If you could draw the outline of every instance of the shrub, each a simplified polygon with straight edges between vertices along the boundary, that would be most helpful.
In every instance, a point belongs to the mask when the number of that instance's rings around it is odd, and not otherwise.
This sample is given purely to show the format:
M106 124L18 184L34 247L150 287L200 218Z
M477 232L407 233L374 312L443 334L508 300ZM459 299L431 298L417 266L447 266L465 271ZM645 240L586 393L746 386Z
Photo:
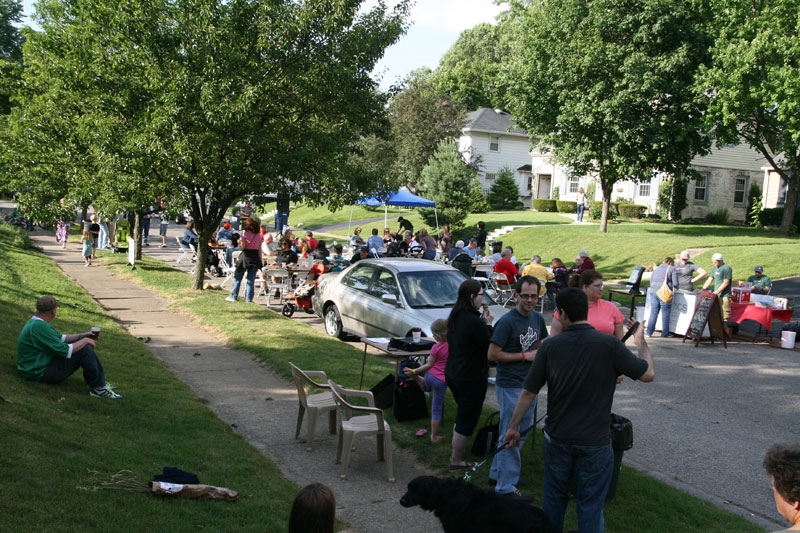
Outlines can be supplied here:
M784 207L778 207L776 208L772 208L761 210L759 214L758 219L762 226L781 226L784 212ZM794 214L793 225L800 226L800 209L796 209Z
M593 201L590 205L589 216L590 220L600 220L602 216L602 209L603 201ZM618 203L613 202L609 205L608 220L615 220L618 215Z
M596 181L592 180L587 185L586 189L585 194L587 201L591 203L595 199L596 195L596 188L597 184Z
M548 199L533 199L533 207L536 211L545 212L557 212L557 205L556 200Z
M519 200L519 191L516 183L513 177L513 173L507 166L499 171L498 177L492 185L487 196L487 200L491 208L498 210L510 210L521 209L525 206Z
M745 223L751 226L757 217L757 212L760 211L762 203L762 193L758 184L752 183L749 188L747 198L746 214Z
M721 225L728 224L729 215L728 214L728 210L723 208L717 211L708 213L705 218L705 222L712 224L719 224Z
M659 213L663 216L669 216L672 220L676 221L681 219L681 212L685 209L688 204L687 196L688 184L688 180L681 178L667 178L660 183L658 197L658 205Z
M456 229L462 227L467 214L467 208L450 207L446 207L437 210L430 208L418 208L418 211L424 222L429 228L436 228L437 214L439 226L446 224L450 225L452 229Z
M484 196L482 190L479 180L474 178L469 192L468 201L468 211L471 213L484 213L489 211L489 205Z
M647 208L646 206L630 204L619 204L618 209L620 216L624 218L635 219L640 219L644 217L646 212Z
M560 197L560 193L559 186L555 186L552 190L551 199L556 200L558 200Z
M565 201L557 200L556 203L558 212L563 213L575 213L577 209L577 202L573 201Z

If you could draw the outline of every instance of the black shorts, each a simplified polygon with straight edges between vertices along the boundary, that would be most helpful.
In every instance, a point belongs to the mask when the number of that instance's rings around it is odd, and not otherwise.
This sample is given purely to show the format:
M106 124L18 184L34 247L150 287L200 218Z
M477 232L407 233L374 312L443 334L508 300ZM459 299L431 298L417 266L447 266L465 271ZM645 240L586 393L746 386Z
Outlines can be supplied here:
M460 434L466 436L471 436L480 419L488 385L487 381L483 380L477 382L473 381L466 382L462 381L452 380L448 378L447 383L457 404L457 410L455 422L455 431Z

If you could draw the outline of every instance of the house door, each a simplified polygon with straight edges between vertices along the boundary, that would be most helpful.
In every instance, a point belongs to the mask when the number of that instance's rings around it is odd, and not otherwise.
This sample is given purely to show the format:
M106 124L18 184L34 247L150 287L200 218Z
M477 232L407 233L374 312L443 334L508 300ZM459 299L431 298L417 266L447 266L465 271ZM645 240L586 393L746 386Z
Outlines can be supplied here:
M551 192L551 175L538 175L538 184L536 198L539 199L549 199Z

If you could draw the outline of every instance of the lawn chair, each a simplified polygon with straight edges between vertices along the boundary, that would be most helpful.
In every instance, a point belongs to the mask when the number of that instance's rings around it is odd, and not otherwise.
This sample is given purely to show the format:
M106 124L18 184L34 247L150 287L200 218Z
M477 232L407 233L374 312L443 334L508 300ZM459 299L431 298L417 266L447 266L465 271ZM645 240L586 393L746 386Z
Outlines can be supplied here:
M220 283L220 287L224 289L224 286L228 281L233 279L235 272L235 263L236 259L241 252L237 251L232 253L232 257L233 265L228 265L228 264L225 258L225 254L220 254L219 261L220 267L225 277L223 281Z
M267 306L271 305L271 300L273 292L277 290L279 294L278 297L279 304L283 305L284 296L291 291L291 281L292 277L286 268L269 268L264 272L266 292L265 296Z
M377 442L377 452L379 461L385 460L387 465L387 474L389 483L395 481L392 464L392 447L391 430L389 424L385 422L382 410L375 407L374 398L371 392L345 389L333 381L329 381L332 393L338 409L338 424L339 436L336 462L341 464L340 477L346 480L350 456L354 440L358 437L375 435ZM359 397L367 399L368 407L351 405L347 400L348 397ZM363 416L352 416L356 413L363 413Z
M181 261L185 259L189 260L189 262L195 261L196 257L196 251L195 247L191 244L184 244L179 237L175 236L176 240L178 243L181 254L176 261L176 264L180 264Z
M496 294L498 302L504 307L513 299L514 293L514 286L510 283L506 274L497 272L492 272L492 277L494 285L496 289Z
M295 439L299 437L303 419L306 411L308 411L307 432L307 451L312 451L313 441L315 433L317 417L328 412L329 431L331 435L336 433L336 404L330 390L331 386L327 383L328 379L324 371L303 371L289 361L298 395L298 412ZM321 389L326 392L314 394L308 394L306 390L307 385L310 389ZM320 381L315 381L311 378L316 378Z

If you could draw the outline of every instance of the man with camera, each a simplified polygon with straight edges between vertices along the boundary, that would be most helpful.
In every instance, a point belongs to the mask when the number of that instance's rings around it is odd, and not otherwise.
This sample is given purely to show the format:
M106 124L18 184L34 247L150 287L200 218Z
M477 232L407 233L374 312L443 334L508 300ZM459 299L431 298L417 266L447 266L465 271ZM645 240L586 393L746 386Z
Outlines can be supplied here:
M557 530L561 531L570 491L570 481L574 475L577 482L576 496L579 532L602 532L604 528L603 506L613 473L613 454L610 438L611 408L618 376L622 374L644 382L652 382L655 376L653 361L645 341L642 326L635 331L634 340L638 350L638 358L617 337L596 331L587 321L589 299L581 289L567 288L560 291L556 300L563 332L543 341L527 376L503 441L507 446L514 448L520 444L520 424L542 386L548 385L548 405L544 436L544 494L542 508L553 522Z

